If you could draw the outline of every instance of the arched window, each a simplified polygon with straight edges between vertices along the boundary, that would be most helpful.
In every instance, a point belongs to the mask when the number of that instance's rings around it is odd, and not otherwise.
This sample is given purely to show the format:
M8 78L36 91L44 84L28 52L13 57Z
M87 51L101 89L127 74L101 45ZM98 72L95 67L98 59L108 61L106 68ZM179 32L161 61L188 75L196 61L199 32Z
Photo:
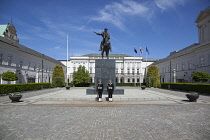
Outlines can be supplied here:
M120 83L123 83L123 78L120 78Z

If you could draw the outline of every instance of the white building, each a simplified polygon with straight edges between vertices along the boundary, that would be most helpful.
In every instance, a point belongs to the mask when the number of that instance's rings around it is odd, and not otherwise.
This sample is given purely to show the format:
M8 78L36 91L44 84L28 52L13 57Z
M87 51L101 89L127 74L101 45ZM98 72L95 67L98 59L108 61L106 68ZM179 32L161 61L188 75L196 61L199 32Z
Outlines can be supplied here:
M115 59L116 61L116 82L119 83L143 83L145 78L145 68L150 65L154 62L158 60L154 59L148 59L146 60L141 57L133 57L123 54L110 54L109 57L109 59ZM70 57L70 61L68 61L68 71L69 81L70 83L73 79L73 72L76 71L77 71L77 69L80 65L85 66L86 70L88 70L90 74L91 80L91 82L94 82L95 74L95 59L102 59L100 54L89 54L81 56L76 56ZM59 60L65 65L66 65L66 60Z
M19 40L17 36L15 26L11 23L7 25L0 25L0 84L7 84L7 81L3 81L2 78L2 73L9 71L12 72L17 73L19 78L18 81L11 82L14 83L32 83L51 82L52 80L52 74L53 68L57 65L63 66L64 72L67 68L59 61L33 50L29 48L19 44Z
M169 56L154 63L152 64L159 68L160 75L160 79L161 83L172 82L178 83L182 82L187 83L192 83L193 81L191 76L194 72L198 71L205 72L210 74L210 6L206 9L201 11L195 21L196 24L197 22L198 31L199 43L196 43L178 51L171 52Z

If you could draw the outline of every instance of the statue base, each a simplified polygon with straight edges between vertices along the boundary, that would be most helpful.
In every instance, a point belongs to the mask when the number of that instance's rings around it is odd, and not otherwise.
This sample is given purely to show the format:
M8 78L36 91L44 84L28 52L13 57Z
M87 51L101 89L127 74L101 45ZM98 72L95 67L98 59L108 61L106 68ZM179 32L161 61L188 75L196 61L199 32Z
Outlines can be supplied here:
M116 83L115 66L115 59L96 59L95 62L95 77L94 81L95 83L95 87L97 86L99 80L103 80L102 81L104 87L104 91L103 94L107 94L107 85L109 81L110 80L111 80L115 87L113 95L114 94L119 94L124 95L124 89L116 88ZM86 94L89 95L97 94L96 88L91 88L86 90Z
M95 88L88 88L90 89L86 89L86 95L97 95L98 94ZM113 93L113 95L124 95L124 89L116 88ZM106 88L103 92L103 95L108 95L107 89Z

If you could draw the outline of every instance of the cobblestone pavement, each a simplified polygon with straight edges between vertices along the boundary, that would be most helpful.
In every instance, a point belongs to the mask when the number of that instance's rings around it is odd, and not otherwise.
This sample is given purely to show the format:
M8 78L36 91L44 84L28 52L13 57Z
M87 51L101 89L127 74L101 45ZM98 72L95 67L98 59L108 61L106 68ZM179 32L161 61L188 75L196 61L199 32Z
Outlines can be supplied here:
M54 89L24 93L24 102L28 101L28 103L20 104L22 103L9 103L7 96L0 98L0 140L71 140L210 140L210 110L209 97L200 96L202 101L194 103L187 102L185 97L180 93L167 90L155 89L149 89L143 92L137 89L131 88L126 90L126 92L133 93L133 97L136 93L135 99L146 92L150 96L161 97L154 100L137 100L139 101L130 100L124 101L118 100L111 103L103 101L102 103L85 100L77 100L76 102L68 101L58 101L50 100L50 104L44 103L38 105L39 99L43 99L52 94L57 95L56 93L61 89ZM85 89L72 89L72 91L82 91ZM29 103L33 99L34 101L38 100L37 103ZM61 104L55 104L59 102Z

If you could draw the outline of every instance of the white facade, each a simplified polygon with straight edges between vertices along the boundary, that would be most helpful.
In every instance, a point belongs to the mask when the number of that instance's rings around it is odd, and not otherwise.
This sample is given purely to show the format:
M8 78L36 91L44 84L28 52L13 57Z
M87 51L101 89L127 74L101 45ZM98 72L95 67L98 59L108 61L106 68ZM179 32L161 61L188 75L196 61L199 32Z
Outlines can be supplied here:
M119 83L143 83L145 78L145 68L150 65L154 62L158 60L154 59L147 59L147 61L141 57L132 57L127 55L121 54L111 54L109 58L110 59L115 59L116 61L116 82ZM76 71L77 71L77 69L80 65L85 66L86 70L88 70L90 74L91 80L91 82L94 82L95 74L95 59L102 59L100 54L89 54L82 56L78 56L70 57L70 61L68 61L68 73L69 81L70 83L73 79L73 72ZM65 65L66 65L66 60L59 60Z
M2 73L9 71L12 72L17 73L19 78L18 81L14 81L10 83L32 83L51 82L52 80L52 74L53 68L57 65L61 65L63 68L65 72L66 68L63 64L56 60L45 55L35 51L31 49L21 45L18 42L13 40L15 36L10 36L13 37L12 39L9 39L3 35L1 36L0 37L0 84L7 84L8 82L2 80Z
M172 52L169 56L163 59L161 59L157 62L153 63L153 65L157 66L159 69L160 75L160 79L161 83L171 82L178 83L182 82L183 83L192 83L193 81L191 76L194 72L198 71L205 72L210 74L210 7L206 9L202 11L201 11L195 22L197 23L199 39L199 43L194 44L185 48L181 50Z

